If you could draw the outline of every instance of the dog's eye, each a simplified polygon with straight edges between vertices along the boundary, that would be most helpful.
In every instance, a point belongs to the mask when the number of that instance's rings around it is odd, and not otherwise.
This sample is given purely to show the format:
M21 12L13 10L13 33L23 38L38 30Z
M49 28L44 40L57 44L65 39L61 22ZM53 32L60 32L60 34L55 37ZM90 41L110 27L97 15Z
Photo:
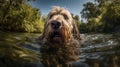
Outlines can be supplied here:
M51 19L53 15L50 15L49 19L50 18Z
M64 17L64 19L68 19L68 16L67 15L63 15Z

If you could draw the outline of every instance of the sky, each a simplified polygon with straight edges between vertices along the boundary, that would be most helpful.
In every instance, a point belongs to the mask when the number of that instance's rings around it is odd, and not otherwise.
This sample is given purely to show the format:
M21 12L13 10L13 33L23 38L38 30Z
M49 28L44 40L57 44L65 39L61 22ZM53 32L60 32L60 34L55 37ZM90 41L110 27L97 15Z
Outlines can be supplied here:
M52 6L58 6L66 8L72 13L75 15L77 15L81 16L80 12L83 8L83 4L87 2L92 2L95 0L37 0L34 2L30 2L30 4L34 7L35 7L39 8L42 14L43 15L47 15L50 10Z

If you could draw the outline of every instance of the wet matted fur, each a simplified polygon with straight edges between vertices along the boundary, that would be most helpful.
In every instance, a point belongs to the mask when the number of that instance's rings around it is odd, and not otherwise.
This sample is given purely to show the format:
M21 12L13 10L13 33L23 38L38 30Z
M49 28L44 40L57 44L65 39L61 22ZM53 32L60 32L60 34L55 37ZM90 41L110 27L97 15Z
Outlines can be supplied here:
M40 49L42 62L45 66L46 67L65 67L69 66L69 64L70 62L79 60L80 50L80 34L77 27L75 21L74 23L73 17L72 17L70 12L66 9L58 6L54 6L50 12L49 12L45 25L43 33L41 37L39 38L42 40L40 40L42 44L41 49ZM53 24L56 28L57 26L57 29L53 27Z

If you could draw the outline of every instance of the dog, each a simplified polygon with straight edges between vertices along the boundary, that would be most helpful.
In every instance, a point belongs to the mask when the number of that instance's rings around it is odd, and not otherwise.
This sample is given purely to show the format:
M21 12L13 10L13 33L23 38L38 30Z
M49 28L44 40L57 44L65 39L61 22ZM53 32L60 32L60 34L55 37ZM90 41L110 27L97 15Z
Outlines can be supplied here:
M46 67L70 67L71 65L70 63L74 61L78 61L79 60L80 50L80 43L81 39L80 34L78 30L77 26L70 12L66 9L62 7L57 6L53 6L47 17L46 22L44 26L44 28L41 38L40 36L40 41L42 45L41 46L40 50L41 56L41 61L45 66Z

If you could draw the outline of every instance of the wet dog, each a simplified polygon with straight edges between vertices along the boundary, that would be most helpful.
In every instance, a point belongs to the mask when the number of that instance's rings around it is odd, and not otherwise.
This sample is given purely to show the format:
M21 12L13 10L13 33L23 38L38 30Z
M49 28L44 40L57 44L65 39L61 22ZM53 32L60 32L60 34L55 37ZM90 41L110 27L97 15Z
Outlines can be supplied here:
M79 60L80 50L80 43L81 37L80 39L80 34L77 27L75 22L70 12L66 9L58 6L54 6L50 12L49 13L45 24L43 33L41 37L40 38L41 43L42 45L40 50L41 54L41 59L42 63L46 66L44 67L69 67L71 62Z

